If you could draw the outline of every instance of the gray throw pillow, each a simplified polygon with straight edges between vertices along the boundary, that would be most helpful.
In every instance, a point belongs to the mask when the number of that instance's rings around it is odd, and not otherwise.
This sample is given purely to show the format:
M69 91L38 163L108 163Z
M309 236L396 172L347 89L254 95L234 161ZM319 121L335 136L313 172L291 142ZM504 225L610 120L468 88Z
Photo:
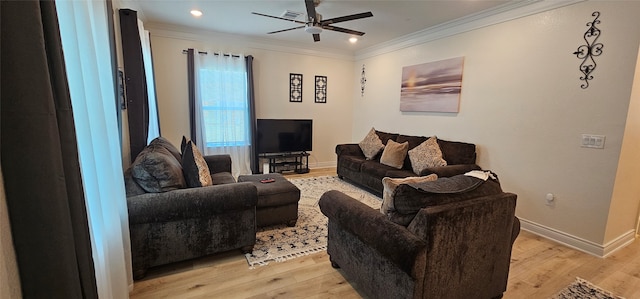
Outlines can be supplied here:
M136 183L148 193L156 193L169 191L184 188L185 183L181 164L169 150L158 144L150 144L135 159L131 166L131 173Z

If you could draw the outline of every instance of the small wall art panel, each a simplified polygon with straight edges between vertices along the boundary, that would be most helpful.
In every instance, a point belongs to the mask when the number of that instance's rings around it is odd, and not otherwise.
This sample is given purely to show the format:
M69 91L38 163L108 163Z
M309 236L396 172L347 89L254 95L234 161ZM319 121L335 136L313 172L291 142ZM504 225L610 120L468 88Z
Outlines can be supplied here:
M459 104L462 82L464 56L450 59L403 67L402 74L400 106L400 111L407 112L450 112L455 113L459 111Z
M302 102L302 91L303 75L301 74L290 73L290 102Z
M326 103L327 99L327 77L325 76L315 76L315 102L318 103Z

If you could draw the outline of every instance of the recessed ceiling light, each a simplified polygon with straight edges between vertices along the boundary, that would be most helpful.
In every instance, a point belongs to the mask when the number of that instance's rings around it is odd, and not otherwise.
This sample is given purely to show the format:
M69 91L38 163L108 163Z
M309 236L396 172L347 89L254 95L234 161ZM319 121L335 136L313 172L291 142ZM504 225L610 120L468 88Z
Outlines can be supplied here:
M191 10L190 12L193 16L198 17L202 16L203 13L199 10Z
M352 43L352 44L357 42L359 40L355 37L351 37L350 39L349 37L349 42Z

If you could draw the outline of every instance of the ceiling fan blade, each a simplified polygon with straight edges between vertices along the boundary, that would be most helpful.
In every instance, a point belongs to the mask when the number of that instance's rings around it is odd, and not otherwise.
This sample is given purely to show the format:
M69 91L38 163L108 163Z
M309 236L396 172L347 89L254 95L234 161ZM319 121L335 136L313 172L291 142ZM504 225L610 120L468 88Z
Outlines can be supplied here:
M296 20L289 19L280 17L268 15L260 13L253 12L251 13L256 15L273 18L288 21L302 24L306 24L306 22L304 22Z
M271 34L283 32L292 30L304 28L306 26L302 25L304 26L300 26L286 29L275 31L269 32L266 34Z
M313 24L316 24L318 21L316 17L317 16L316 13L315 7L314 0L305 0L305 2L307 13L308 21L311 22L313 18Z
M359 19L364 18L371 17L374 15L370 12L365 12L367 13L362 13L345 16L339 17L323 20L319 23L322 25L327 25L342 22Z
M340 27L333 26L329 25L322 25L321 27L324 29L340 32L349 34L361 36L365 34L364 32L357 31Z
M315 42L321 41L320 40L320 34L313 34L314 43Z

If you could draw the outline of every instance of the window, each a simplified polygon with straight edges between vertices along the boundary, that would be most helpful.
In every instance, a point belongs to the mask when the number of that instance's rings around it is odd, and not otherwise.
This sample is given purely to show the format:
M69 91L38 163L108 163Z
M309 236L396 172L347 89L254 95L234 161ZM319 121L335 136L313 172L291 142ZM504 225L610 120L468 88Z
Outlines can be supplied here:
M245 146L250 145L250 140L248 132L248 110L249 110L247 98L247 76L245 70L229 69L218 69L204 68L199 70L199 77L201 89L202 117L205 142L207 147L236 146Z

